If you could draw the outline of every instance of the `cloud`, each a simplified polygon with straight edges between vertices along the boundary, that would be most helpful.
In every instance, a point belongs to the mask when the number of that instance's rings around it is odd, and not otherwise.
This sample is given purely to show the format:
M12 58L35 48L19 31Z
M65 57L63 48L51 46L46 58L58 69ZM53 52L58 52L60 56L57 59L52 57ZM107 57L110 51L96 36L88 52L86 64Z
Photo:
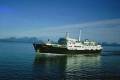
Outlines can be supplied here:
M78 38L80 28L82 31L82 39L87 39L85 38L92 40L102 41L103 43L103 41L112 42L120 42L120 36L119 38L120 32L120 20L119 18L117 19L101 20L100 21L88 22L76 24L71 24L60 26L52 26L48 27L50 26L44 27L34 27L34 28L32 27L26 28L26 30L22 28L19 28L19 30L17 29L13 31L10 28L9 30L11 31L7 31L12 33L7 34L6 33L3 29L3 32L0 32L3 34L0 34L0 35L5 34L11 36L9 35L20 37L25 36L32 37L34 36L39 38L46 39L48 38L56 40L60 37L64 37L66 32L70 32L70 37L77 38Z
M61 33L70 32L79 31L81 29L88 29L86 28L94 30L96 28L108 28L108 29L112 27L115 28L119 27L118 28L120 27L120 19L110 19L108 20L103 20L91 22L82 23L80 24L71 24L60 26L54 27L50 26L52 27L47 27L41 28L40 26L40 29L38 29L40 32L45 34L46 32L49 33Z
M119 24L120 26L120 19L110 19L108 20L103 20L99 21L91 22L80 24L80 26L90 27L94 26L92 27L96 27L100 25L114 25Z
M43 31L45 30L45 31L59 31L59 30L66 30L67 31L67 30L71 30L71 29L78 29L78 28L94 28L97 27L98 28L98 27L103 27L103 26L106 26L107 28L112 27L110 25L115 25L113 27L120 27L118 25L120 25L120 19L118 18L118 19L100 20L100 21L94 21L94 22L85 22L85 23L81 23L81 24L68 24L69 25L57 26L57 27L49 27L47 28L45 27L45 28L40 29ZM109 25L109 26L106 26L106 25ZM116 26L117 25L117 26ZM105 28L105 27L104 28Z
M57 37L55 36L59 37L63 36L64 38L65 32L69 32L72 34L69 34L73 37L77 38L79 33L79 30L82 29L82 38L85 39L85 38L98 40L102 41L115 42L120 42L120 37L119 39L120 31L120 19L110 19L108 20L102 20L93 22L89 22L78 24L72 24L60 26L54 27L41 28L37 30L34 31L36 31L34 35L38 34L39 36L43 36L55 38Z

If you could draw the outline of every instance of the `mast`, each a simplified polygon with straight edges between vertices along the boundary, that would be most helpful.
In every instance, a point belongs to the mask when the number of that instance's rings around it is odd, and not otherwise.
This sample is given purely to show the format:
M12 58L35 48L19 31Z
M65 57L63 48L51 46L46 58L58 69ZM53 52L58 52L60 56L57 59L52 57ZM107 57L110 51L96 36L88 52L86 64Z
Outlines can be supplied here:
M79 37L78 41L82 40L81 39L81 29L79 33Z
M66 34L65 38L68 39L69 37L69 33L67 31Z

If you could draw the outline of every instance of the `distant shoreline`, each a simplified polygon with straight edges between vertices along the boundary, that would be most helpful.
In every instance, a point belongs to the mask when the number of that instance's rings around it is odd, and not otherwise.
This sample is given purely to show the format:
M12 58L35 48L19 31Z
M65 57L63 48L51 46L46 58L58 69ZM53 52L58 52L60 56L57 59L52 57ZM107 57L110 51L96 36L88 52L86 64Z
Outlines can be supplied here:
M38 39L34 37L29 37L31 38L27 37L18 38L14 37L12 37L8 38L0 39L0 42L9 42L22 43L32 43L38 41Z
M10 41L4 40L0 40L0 42L5 43L31 43L31 44L35 42L33 41ZM115 43L111 43L107 44L108 43L103 43L100 45L105 46L120 46L120 44Z
M28 42L16 41L0 41L0 43L34 43L32 42Z

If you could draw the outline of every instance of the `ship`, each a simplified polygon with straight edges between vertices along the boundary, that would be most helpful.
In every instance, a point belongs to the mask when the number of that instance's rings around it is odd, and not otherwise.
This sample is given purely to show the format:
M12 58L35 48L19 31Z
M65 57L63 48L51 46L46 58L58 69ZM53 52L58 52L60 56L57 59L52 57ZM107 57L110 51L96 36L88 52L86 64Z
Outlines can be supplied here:
M98 42L91 40L91 41L87 39L83 40L81 40L81 29L80 32L78 39L72 38L69 37L69 33L67 32L65 37L59 39L57 43L50 43L52 42L48 39L49 40L45 43L38 43L34 42L33 45L34 48L36 52L43 53L54 53L58 54L56 53L61 54L82 54L86 53L90 54L95 53L101 53L102 49L103 49L102 44L101 46Z

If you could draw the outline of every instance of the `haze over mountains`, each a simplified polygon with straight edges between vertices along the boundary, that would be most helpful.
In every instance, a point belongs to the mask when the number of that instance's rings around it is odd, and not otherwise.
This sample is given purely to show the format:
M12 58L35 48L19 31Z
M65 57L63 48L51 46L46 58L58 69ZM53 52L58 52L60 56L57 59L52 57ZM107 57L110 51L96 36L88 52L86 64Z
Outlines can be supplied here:
M0 39L1 42L17 42L30 43L37 42L39 40L35 37L23 37L19 38L13 37L8 37L10 38L6 38Z

